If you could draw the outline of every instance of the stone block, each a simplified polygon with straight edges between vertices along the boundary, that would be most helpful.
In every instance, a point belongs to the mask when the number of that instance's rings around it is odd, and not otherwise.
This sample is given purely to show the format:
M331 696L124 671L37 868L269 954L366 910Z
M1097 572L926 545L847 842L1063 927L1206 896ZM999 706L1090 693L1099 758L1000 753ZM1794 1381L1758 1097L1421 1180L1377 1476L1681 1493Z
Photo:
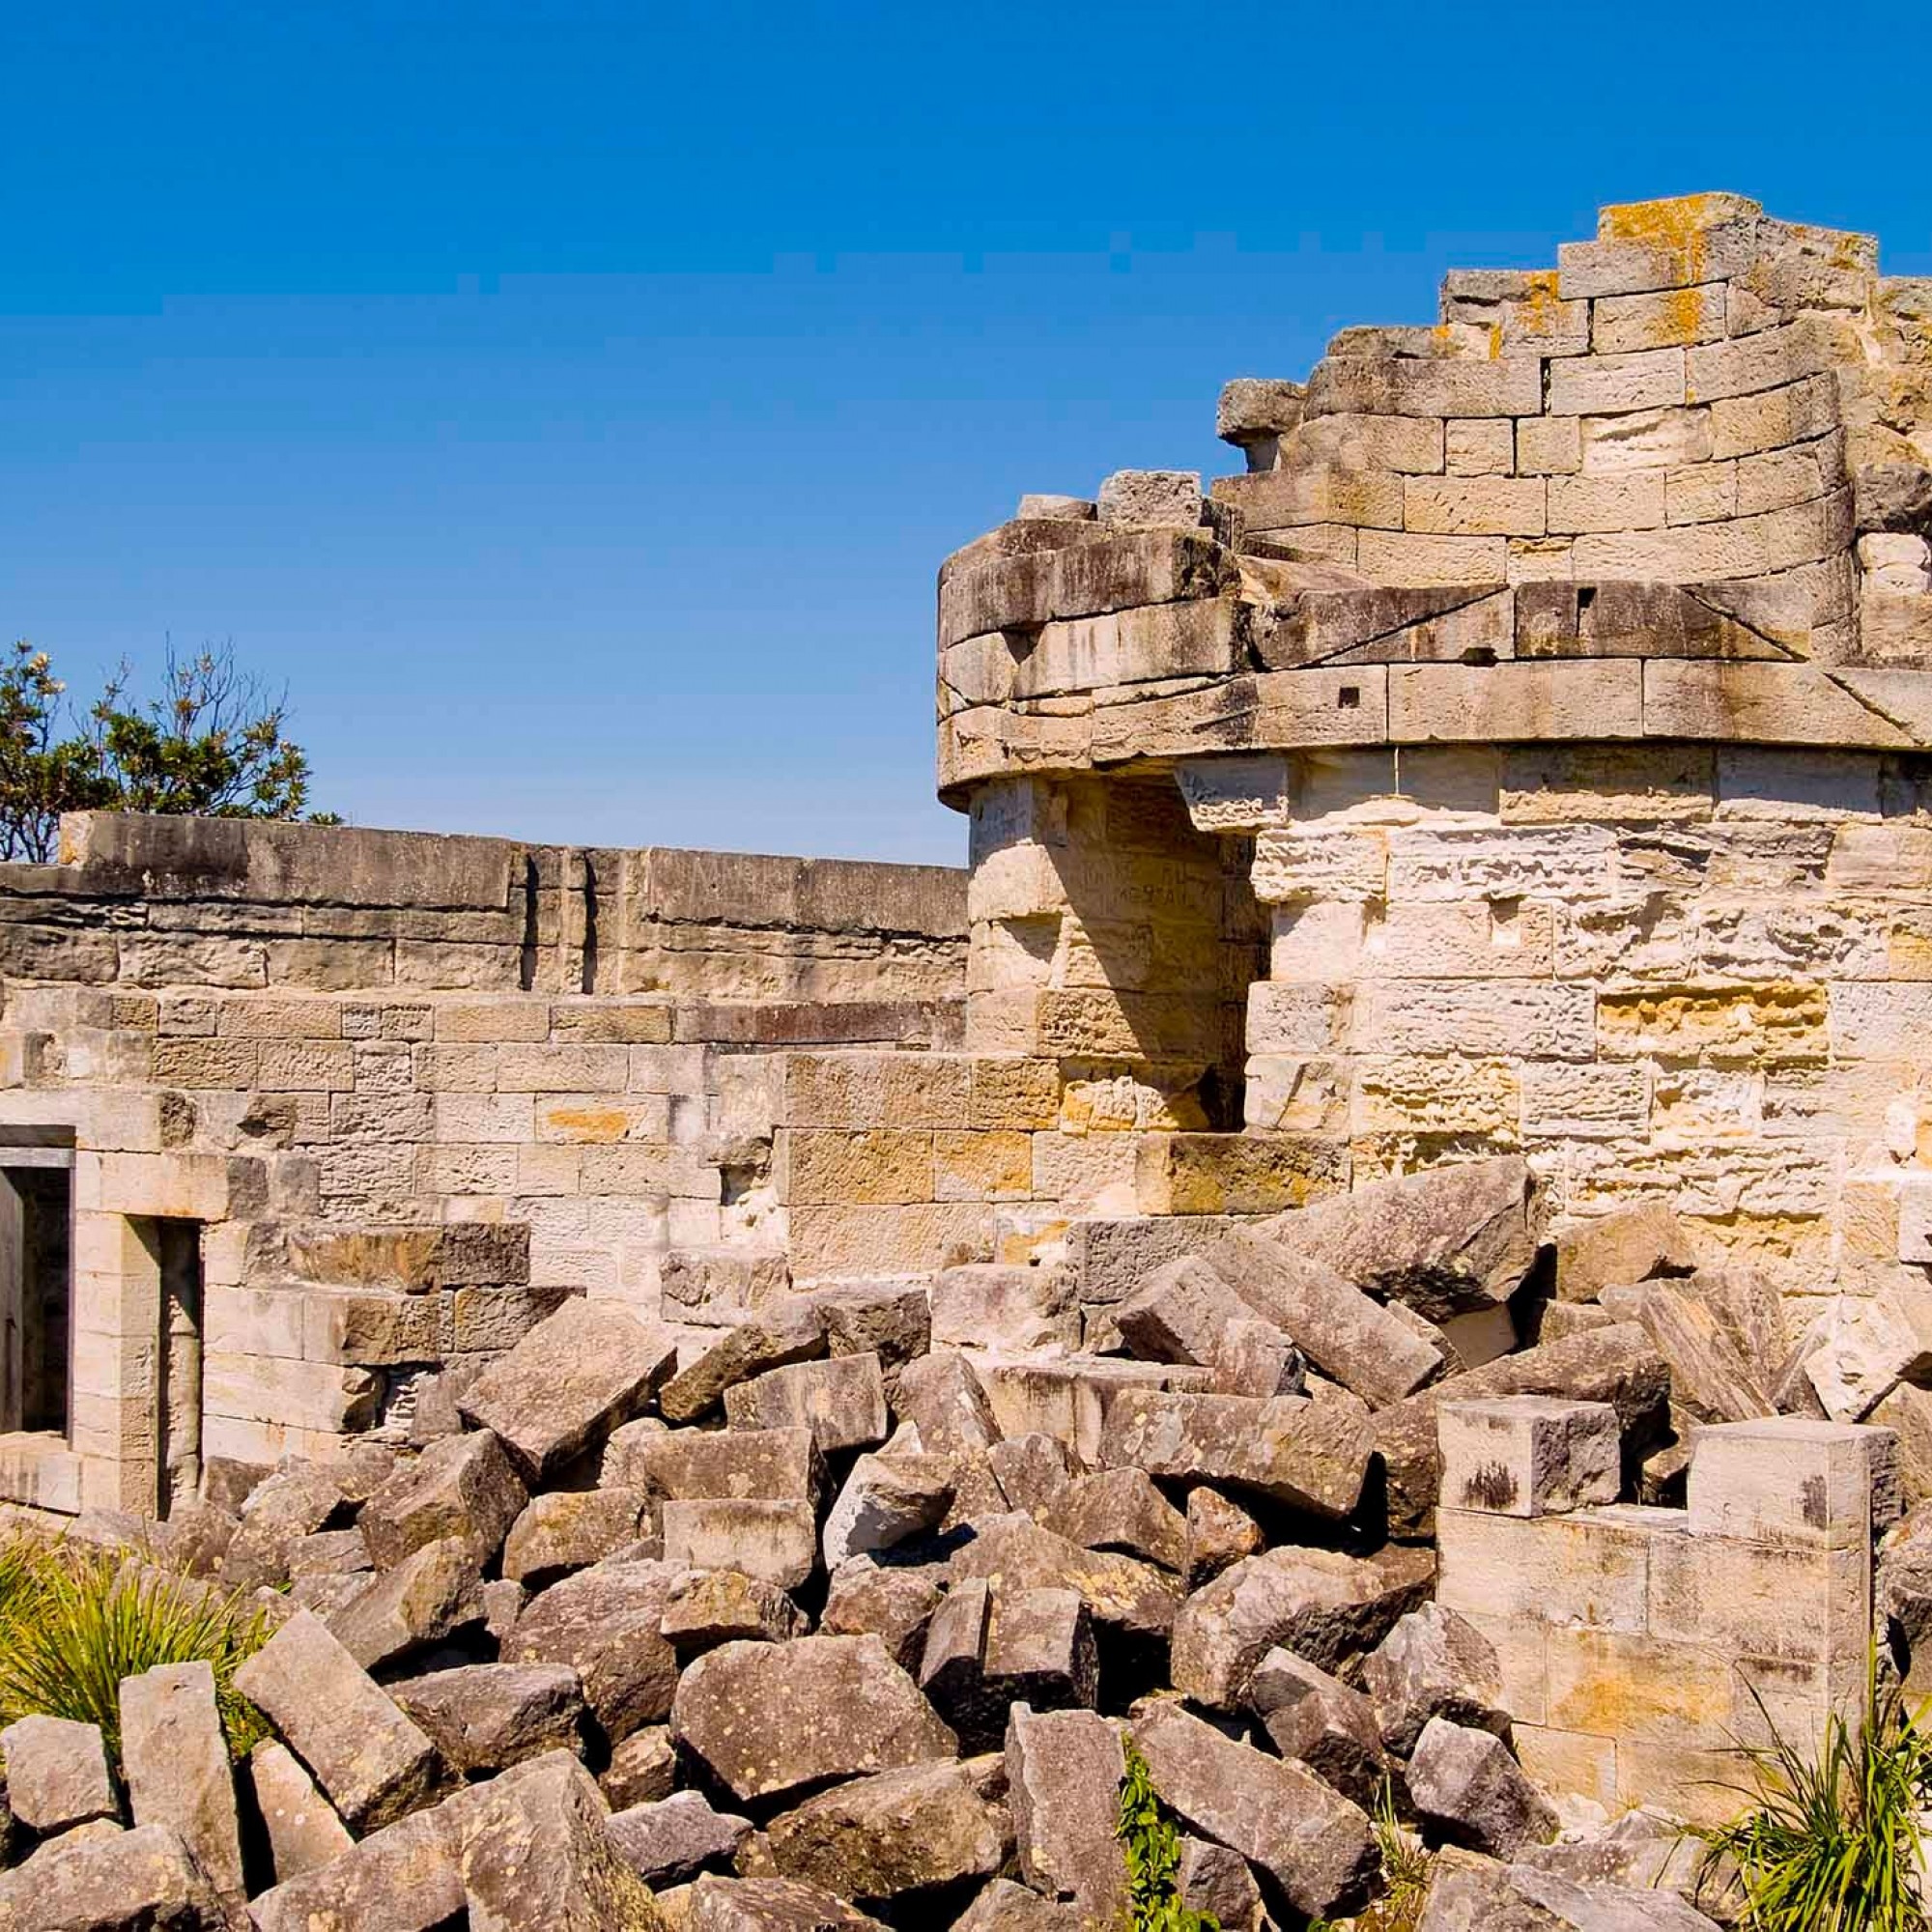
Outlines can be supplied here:
M646 1885L661 1889L688 1883L708 1865L728 1865L752 1831L750 1820L732 1814L716 1812L698 1792L687 1791L612 1813L607 1829L619 1857Z
M1444 1403L1437 1411L1444 1506L1524 1517L1564 1514L1588 1505L1615 1502L1620 1482L1621 1435L1615 1410L1605 1404L1569 1403L1547 1397L1521 1396L1486 1401Z
M356 1521L371 1560L383 1567L391 1567L429 1543L456 1535L470 1541L482 1561L494 1556L527 1501L527 1492L496 1435L484 1430L432 1443L380 1486L362 1507Z
M640 1490L656 1497L681 1500L713 1496L816 1500L826 1483L823 1460L810 1429L803 1427L767 1430L668 1431L648 1419L620 1429L607 1445L600 1479L606 1488Z
M1887 1430L1782 1416L1699 1429L1694 1435L1688 1486L1689 1526L1692 1537L1717 1536L1780 1546L1831 1548L1864 1548L1870 1541L1876 1517L1895 1494L1895 1442Z
M1521 663L1489 666L1421 665L1391 667L1389 686L1390 735L1398 744L1642 736L1646 728L1641 668L1635 663L1601 662Z
M236 1908L245 1898L242 1855L234 1778L217 1704L213 1671L205 1662L157 1666L122 1680L119 1695L123 1769L135 1826L163 1826L177 1833L218 1894Z
M1435 1717L1423 1730L1408 1768L1406 1785L1419 1817L1458 1845L1508 1861L1529 1845L1548 1841L1557 1833L1557 1813L1528 1781L1501 1740L1487 1731L1469 1729Z
M665 1560L670 1564L701 1569L732 1569L790 1591L804 1584L817 1569L817 1524L812 1504L803 1501L713 1498L665 1502L662 1507Z
M350 1850L355 1841L306 1771L284 1745L268 1739L256 1747L241 1769L251 1794L253 1814L262 1821L273 1881L277 1886L332 1861Z
M99 1726L47 1716L28 1716L0 1730L0 1759L4 1759L7 1777L7 1802L14 1818L40 1835L51 1836L97 1819L119 1820L119 1805L109 1775Z
M501 1552L503 1577L539 1590L567 1573L588 1567L657 1532L655 1501L645 1490L606 1487L593 1491L558 1491L534 1497L514 1523Z
M661 1722L668 1714L679 1669L677 1656L660 1633L667 1601L679 1573L663 1562L613 1558L566 1577L533 1598L498 1647L502 1662L564 1665L577 1671L587 1712L613 1747L647 1724Z
M391 1687L399 1707L432 1739L447 1764L464 1775L491 1774L557 1748L576 1749L583 1706L575 1670L559 1665L494 1663L453 1667L406 1680Z
M801 1363L776 1369L725 1390L725 1409L729 1429L764 1431L805 1428L811 1430L822 1454L831 1455L846 1449L874 1447L886 1439L890 1426L879 1359L873 1352Z
M98 1827L76 1831L42 1848L13 1871L0 1875L0 1932L143 1932L150 1927L180 1928L180 1932L219 1932L231 1923L228 1903L216 1895L184 1840L165 1826L148 1825L127 1833Z
M1090 1711L1036 1712L1022 1704L1014 1706L1005 1743L1005 1766L1020 1872L1030 1886L1048 1896L1073 1900L1090 1918L1107 1923L1124 1908L1127 1879L1125 1859L1116 1833L1124 1757L1118 1727Z

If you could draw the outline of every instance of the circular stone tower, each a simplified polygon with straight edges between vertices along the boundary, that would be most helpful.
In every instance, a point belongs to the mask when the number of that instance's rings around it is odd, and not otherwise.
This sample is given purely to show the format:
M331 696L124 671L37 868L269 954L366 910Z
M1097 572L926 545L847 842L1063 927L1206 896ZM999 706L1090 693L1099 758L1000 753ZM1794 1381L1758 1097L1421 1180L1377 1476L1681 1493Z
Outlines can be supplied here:
M1923 1302L1932 1213L1932 282L1881 276L1873 240L1773 220L1745 199L1713 195L1605 210L1596 240L1563 246L1555 270L1451 273L1436 326L1345 329L1307 381L1231 384L1219 426L1248 466L1204 493L1191 473L1122 472L1090 500L1041 497L946 562L939 587L939 788L972 817L968 1049L1055 1065L1056 1146L1035 1180L1071 1211L1263 1212L1442 1161L1521 1151L1561 1221L1661 1199L1687 1216L1707 1260L1747 1259L1796 1296L1834 1292Z

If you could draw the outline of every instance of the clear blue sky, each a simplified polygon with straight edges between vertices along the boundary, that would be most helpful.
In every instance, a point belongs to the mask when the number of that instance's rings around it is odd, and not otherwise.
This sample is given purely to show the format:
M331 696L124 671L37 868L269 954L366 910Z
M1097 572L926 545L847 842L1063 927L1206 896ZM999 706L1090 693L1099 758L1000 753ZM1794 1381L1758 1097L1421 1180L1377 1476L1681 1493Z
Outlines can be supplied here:
M1443 267L1548 262L1557 239L1589 235L1597 203L1708 187L1751 193L1781 214L1880 232L1895 272L1932 272L1925 118L1912 108L1924 14L1911 6L1307 7L625 4L0 3L0 630L46 646L77 686L116 660L220 638L292 692L324 803L361 822L565 839L957 859L961 822L931 801L931 586L936 562L1033 489L1089 492L1115 467L1235 468L1211 433L1216 388L1233 374L1299 376L1342 323L1428 319Z

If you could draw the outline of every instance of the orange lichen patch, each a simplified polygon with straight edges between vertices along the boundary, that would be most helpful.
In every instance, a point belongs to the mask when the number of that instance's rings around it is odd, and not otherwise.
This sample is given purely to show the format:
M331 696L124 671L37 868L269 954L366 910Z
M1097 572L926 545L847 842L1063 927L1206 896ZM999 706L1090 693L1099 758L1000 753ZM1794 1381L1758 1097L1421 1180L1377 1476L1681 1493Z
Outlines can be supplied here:
M1532 331L1540 333L1553 332L1561 322L1564 304L1559 295L1559 278L1556 270L1538 270L1526 277L1526 293L1520 304L1524 320Z
M1679 267L1683 281L1703 281L1709 230L1727 222L1760 213L1757 204L1729 193L1711 192L1604 208L1599 220L1599 239L1646 244L1672 259Z
M623 1141L631 1127L632 1116L626 1109L599 1107L559 1107L546 1110L545 1122L558 1139L588 1144L608 1144Z

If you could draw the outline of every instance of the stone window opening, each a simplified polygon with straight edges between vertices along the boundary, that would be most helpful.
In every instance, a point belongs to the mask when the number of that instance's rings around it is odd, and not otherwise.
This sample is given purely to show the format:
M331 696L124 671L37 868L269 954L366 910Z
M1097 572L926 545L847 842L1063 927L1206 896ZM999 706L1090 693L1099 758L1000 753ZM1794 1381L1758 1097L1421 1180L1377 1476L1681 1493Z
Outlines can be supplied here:
M36 1144L0 1146L0 1433L45 1435L65 1439L70 1424L70 1362L72 1317L72 1147Z
M129 1224L147 1259L154 1292L155 1342L153 1388L156 1516L165 1521L176 1508L192 1501L199 1491L204 1460L204 1291L201 1221L168 1217L132 1217Z

